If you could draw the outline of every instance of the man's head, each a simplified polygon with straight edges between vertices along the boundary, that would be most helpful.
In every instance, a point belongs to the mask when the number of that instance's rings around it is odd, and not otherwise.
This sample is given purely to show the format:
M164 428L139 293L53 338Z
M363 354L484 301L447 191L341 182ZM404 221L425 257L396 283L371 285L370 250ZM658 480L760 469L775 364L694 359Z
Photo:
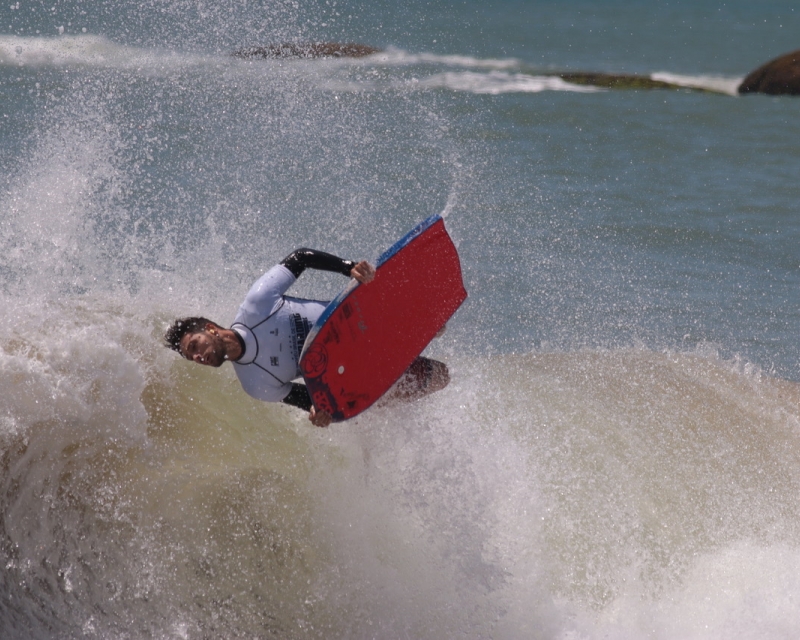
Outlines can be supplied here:
M179 353L185 358L201 364L217 367L221 366L226 360L226 346L221 334L223 330L220 326L204 317L190 317L176 320L167 330L165 334L165 346Z

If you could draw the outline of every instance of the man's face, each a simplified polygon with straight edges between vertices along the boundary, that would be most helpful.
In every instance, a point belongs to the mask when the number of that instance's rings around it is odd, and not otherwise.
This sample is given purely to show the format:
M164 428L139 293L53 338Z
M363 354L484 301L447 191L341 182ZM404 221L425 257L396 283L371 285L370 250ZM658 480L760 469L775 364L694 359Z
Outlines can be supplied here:
M225 351L223 341L219 334L217 329L210 325L208 325L201 331L184 335L180 342L181 354L186 358L200 364L217 367L221 366L225 361Z

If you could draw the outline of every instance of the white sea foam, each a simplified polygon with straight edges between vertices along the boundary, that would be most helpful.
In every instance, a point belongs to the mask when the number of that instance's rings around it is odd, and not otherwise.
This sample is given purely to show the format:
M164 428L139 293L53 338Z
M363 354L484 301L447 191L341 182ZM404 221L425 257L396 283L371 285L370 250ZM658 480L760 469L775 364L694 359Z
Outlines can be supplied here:
M66 65L74 64L109 65L114 58L121 60L133 51L119 46L101 36L92 35L48 37L25 37L4 35L0 37L0 64L25 66Z
M369 64L379 63L383 65L404 65L409 66L423 64L429 64L456 67L483 69L495 69L499 70L514 69L520 67L520 60L513 58L497 59L489 58L483 59L470 56L427 53L428 52L412 53L394 48L389 48L385 51L377 53L364 59Z
M572 84L554 76L538 76L500 71L481 72L477 71L448 71L441 73L415 76L410 79L392 79L381 82L375 81L356 81L331 78L320 79L321 85L332 91L351 92L397 90L404 91L445 89L453 92L492 95L498 95L510 93L538 93L548 91L591 93L606 91L601 88Z
M443 634L517 638L537 629L544 637L563 638L702 638L757 637L762 629L776 629L789 638L799 627L787 617L796 588L797 552L788 544L799 518L788 491L796 480L794 422L773 409L776 402L790 410L799 392L794 386L740 371L738 365L699 355L625 350L535 355L453 366L460 374L447 390L402 411L375 411L325 432L305 432L316 442L314 492L322 505L324 524L336 544L335 561L353 589L337 596L344 610L353 596L370 610L383 612L370 621L385 636L439 637ZM458 616L448 616L448 604L457 603ZM487 391L494 381L503 379L503 388Z
M511 73L499 71L492 71L488 73L482 73L470 71L461 72L446 72L415 81L422 87L427 89L436 88L444 88L456 91L479 94L498 95L508 93L537 93L545 91L559 91L583 93L589 93L603 91L603 89L572 84L553 76L536 76L520 73Z
M684 75L665 72L658 72L651 75L651 79L691 88L702 89L732 95L737 95L738 91L738 87L743 79L743 77L739 77L733 78L729 77L706 75Z
M108 442L142 442L145 436L148 415L139 400L146 381L143 368L120 344L124 339L126 320L113 312L91 316L62 306L53 306L47 314L45 308L40 309L37 316L28 317L24 324L18 321L13 330L0 336L0 395L6 415L6 435L24 433L34 425L51 422L60 423L63 438L77 441L99 436L106 438Z
M177 67L205 63L209 59L201 55L189 54L165 50L140 48L118 44L102 36L88 34L79 36L65 35L53 37L28 37L5 35L0 35L0 65L46 67L86 66L91 67L123 69Z

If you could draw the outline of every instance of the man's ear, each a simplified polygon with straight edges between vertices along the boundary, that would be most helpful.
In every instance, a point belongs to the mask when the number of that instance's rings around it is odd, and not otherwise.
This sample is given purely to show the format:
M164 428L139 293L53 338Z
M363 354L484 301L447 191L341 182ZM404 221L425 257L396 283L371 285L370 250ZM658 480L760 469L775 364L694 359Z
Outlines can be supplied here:
M218 335L217 327L218 326L211 322L209 322L204 326L204 330L209 333L213 335Z

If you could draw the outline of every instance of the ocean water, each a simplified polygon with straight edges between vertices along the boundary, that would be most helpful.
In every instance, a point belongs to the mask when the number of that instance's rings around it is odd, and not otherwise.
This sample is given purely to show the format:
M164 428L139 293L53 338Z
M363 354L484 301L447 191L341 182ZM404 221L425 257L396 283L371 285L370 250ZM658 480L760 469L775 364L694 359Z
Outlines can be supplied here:
M200 0L6 1L0 10L0 637L9 639L400 638L692 639L798 638L800 587L800 98L735 94L740 79L767 60L800 47L800 9L795 2L418 0L407 2ZM299 245L372 260L415 223L441 212L460 252L469 298L427 353L449 363L451 386L408 407L373 409L354 420L319 431L291 407L258 403L242 393L229 366L216 371L194 366L161 347L161 335L173 317L199 313L229 323L252 280ZM358 60L239 60L228 53L246 46L303 41L362 42L384 51ZM557 70L645 74L709 91L610 91L569 84L548 74ZM332 298L345 283L342 277L309 272L291 290L296 295Z

